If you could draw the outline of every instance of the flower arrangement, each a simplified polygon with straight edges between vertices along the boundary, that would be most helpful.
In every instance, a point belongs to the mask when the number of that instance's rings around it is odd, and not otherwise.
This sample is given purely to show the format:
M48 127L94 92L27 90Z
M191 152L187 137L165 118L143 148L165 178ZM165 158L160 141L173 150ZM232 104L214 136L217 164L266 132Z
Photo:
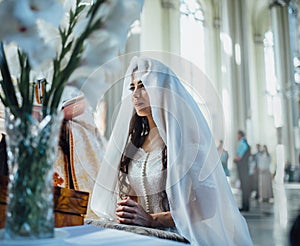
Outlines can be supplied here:
M0 18L6 21L0 27L0 70L2 75L0 97L8 113L6 117L6 127L9 141L8 146L10 175L9 198L7 212L5 237L9 239L14 238L42 238L53 237L53 218L52 167L55 157L59 132L60 120L55 119L61 109L63 91L67 85L76 87L88 95L87 99L94 99L88 94L92 92L100 97L104 82L100 77L97 84L95 80L86 82L89 75L99 67L118 54L119 50L124 48L130 26L139 15L143 4L143 0L100 0L93 1L67 0L5 0L0 2ZM40 123L32 116L34 111L36 82L45 79L48 83L40 88L43 93Z
M46 89L43 98L43 115L52 114L56 112L59 106L63 90L68 83L80 89L92 70L102 65L110 59L117 55L119 50L124 48L129 28L133 21L138 18L143 4L143 0L99 0L95 1L65 0L63 4L58 0L11 0L0 2L0 17L7 22L0 26L0 38L2 42L0 49L0 66L2 77L1 84L2 90L1 99L5 106L10 108L13 114L21 117L26 114L31 114L34 100L32 82L38 80L37 76L47 76L50 88ZM17 53L18 59L14 58L11 63L5 56L4 45L10 46L11 41L19 46L18 51L10 49ZM17 77L17 87L12 83L12 75ZM17 67L15 75L10 73L10 67ZM94 90L98 85L90 85ZM90 87L85 87L87 93ZM43 74L45 69L48 75Z

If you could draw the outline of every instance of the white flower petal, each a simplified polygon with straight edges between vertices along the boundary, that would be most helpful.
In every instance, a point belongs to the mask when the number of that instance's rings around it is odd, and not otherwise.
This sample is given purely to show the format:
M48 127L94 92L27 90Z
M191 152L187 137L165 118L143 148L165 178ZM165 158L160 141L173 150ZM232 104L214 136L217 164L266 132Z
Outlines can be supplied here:
M122 0L118 0L118 2L115 6L113 10L110 14L106 19L104 25L105 29L114 34L119 41L121 50L123 50L125 47L127 36L129 29L130 25L137 19L138 19L143 5L144 0L128 0L124 1Z
M0 39L5 40L10 42L15 41L28 56L31 64L34 69L31 74L31 78L43 76L50 82L53 75L53 68L49 63L55 57L55 51L62 49L58 30L52 27L57 27L61 22L61 18L63 14L63 9L67 12L63 20L62 27L68 27L69 10L74 7L75 0L12 0L0 2L0 18L5 21L5 25L0 26ZM130 26L139 16L143 4L143 0L107 0L100 8L96 15L96 19L101 17L104 21L103 25L99 26L99 30L95 32L85 41L84 45L85 49L82 55L82 62L80 67L74 71L70 78L71 84L82 90L86 95L86 97L93 106L97 105L99 98L109 86L109 78L116 72L117 68L112 68L107 65L103 65L118 54L119 47L124 48L128 32ZM86 27L86 19L87 7L83 12L71 37L78 37ZM63 67L69 59L70 53L65 58L62 62ZM16 62L14 57L10 62Z
M18 0L15 4L14 15L18 21L20 21L23 25L27 27L35 24L37 19L42 19L50 23L55 26L58 26L60 23L64 13L62 3L57 0Z
M19 22L17 20L12 14L14 10L15 5L15 1L4 1L0 2L0 18L1 20L5 20L5 24L0 25L0 38L1 40L5 40L7 36L9 36L23 29L23 28Z
M31 0L30 2L31 8L35 7L35 10L36 18L45 20L46 21L57 27L61 22L62 18L64 14L64 9L62 4L61 1L57 0Z
M29 0L17 0L13 1L15 2L13 11L13 15L20 24L20 25L25 27L27 28L32 26L35 25L36 19L36 17L30 7Z
M109 32L102 30L94 32L86 41L86 44L85 49L83 53L83 64L81 65L88 66L93 66L91 67L99 66L105 63L112 58L117 55L118 51L118 42Z
M96 76L91 76L86 79L79 79L75 81L73 81L72 86L76 87L77 88L84 93L85 97L90 105L95 109L101 97L109 87L110 85L105 79L105 75L102 71L98 71L100 72L97 72Z
M16 44L10 43L12 44L6 45L5 46L5 54L8 62L10 74L15 77L18 77L20 73L20 67L19 63L18 54L17 52L18 48Z
M69 85L73 86L77 88L83 92L90 105L94 108L98 105L99 101L106 91L114 82L119 80L120 74L124 75L124 71L121 73L121 64L119 59L116 58L92 70L88 67L83 67L79 68L80 72L78 70L78 78L73 80L71 79ZM72 74L73 79L74 78ZM76 73L77 69L75 72Z
M9 36L6 40L11 42L16 41L17 43L21 48L28 55L30 62L31 66L35 67L39 65L45 61L54 58L55 54L55 53L50 47L46 45L44 41L40 36L38 32L37 26L34 26L27 29L26 32L16 33L13 35Z
M61 38L58 29L53 26L47 22L43 20L38 20L37 23L38 31L40 35L44 41L44 43L50 47L51 47L51 49L56 51L57 52L61 50Z
M119 2L119 0L112 0L108 1L105 1L99 8L96 14L95 19L102 18L105 20L111 15L112 15L116 7Z

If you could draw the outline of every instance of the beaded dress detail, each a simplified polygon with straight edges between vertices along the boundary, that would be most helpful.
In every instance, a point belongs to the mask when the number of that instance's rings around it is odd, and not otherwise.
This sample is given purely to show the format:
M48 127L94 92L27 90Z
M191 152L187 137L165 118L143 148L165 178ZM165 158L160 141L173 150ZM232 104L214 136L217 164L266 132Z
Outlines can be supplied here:
M164 146L164 144L158 133L151 141L152 148L150 152L146 152L143 148L139 148L129 166L129 173L128 177L129 179L129 183L133 191L132 195L137 196L139 204L143 207L146 212L151 213L155 213L164 212L162 205L162 198L161 193L165 190L167 173L166 169L162 170L162 153Z

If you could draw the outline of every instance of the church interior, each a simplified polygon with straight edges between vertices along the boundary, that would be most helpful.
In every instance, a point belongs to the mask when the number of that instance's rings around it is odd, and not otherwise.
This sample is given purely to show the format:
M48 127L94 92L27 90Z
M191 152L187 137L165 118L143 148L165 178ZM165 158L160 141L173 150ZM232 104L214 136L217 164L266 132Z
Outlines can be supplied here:
M97 103L88 108L80 96L76 97L79 114L64 120L57 158L54 168L54 185L66 188L90 192L90 198L84 193L72 194L79 199L84 198L83 207L88 210L81 213L86 215L85 223L90 223L95 215L90 208L91 196L99 165L101 167L105 149L110 139L122 99L123 82L126 69L132 57L142 55L149 56L181 68L182 74L177 71L179 76L205 116L222 162L226 177L238 207L242 207L242 185L236 162L236 157L239 147L239 132L242 132L249 146L249 178L252 174L249 207L245 210L240 210L247 223L254 246L273 246L298 245L291 243L292 227L300 213L300 19L300 0L144 0L143 7L138 19L130 26L125 47L119 51L117 58L107 64L117 71L108 75L108 86L97 99ZM167 241L149 240L149 245L174 245ZM1 105L0 131L5 133L3 110ZM64 116L68 115L68 107L73 101L68 101L64 106ZM54 197L58 200L62 192L56 189ZM0 204L4 205L3 194L0 194ZM112 245L107 236L107 241L100 245ZM1 167L0 176L8 173ZM66 222L56 226L60 227L69 226ZM76 236L76 227L69 234ZM4 215L0 205L0 217ZM71 239L70 246L77 242ZM298 242L300 233L298 220ZM0 156L5 154L0 148ZM0 179L0 188L4 184ZM4 218L0 227L4 227ZM89 147L89 154L84 153ZM86 163L81 166L76 163ZM96 1L83 1L88 3Z

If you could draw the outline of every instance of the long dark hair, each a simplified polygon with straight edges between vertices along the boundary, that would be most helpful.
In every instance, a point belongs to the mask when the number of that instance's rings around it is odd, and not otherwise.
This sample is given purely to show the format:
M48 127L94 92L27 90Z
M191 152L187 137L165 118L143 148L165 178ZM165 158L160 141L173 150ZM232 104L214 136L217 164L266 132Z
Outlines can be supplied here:
M120 171L124 172L124 173L128 174L128 166L134 155L137 151L138 148L142 146L145 141L145 140L148 135L150 130L148 120L146 116L138 116L136 112L135 111L131 119L130 124L128 136L128 142L122 155L120 162Z
M130 185L127 176L128 172L128 168L130 163L138 149L138 148L142 147L143 144L150 131L149 123L146 116L140 116L135 112L134 112L130 122L127 145L126 146L121 157L120 163L119 182L120 198L129 194L130 194ZM166 191L162 191L160 195L162 199L162 206L165 211L169 210L167 199ZM162 153L162 170L167 169L167 147L165 146Z

